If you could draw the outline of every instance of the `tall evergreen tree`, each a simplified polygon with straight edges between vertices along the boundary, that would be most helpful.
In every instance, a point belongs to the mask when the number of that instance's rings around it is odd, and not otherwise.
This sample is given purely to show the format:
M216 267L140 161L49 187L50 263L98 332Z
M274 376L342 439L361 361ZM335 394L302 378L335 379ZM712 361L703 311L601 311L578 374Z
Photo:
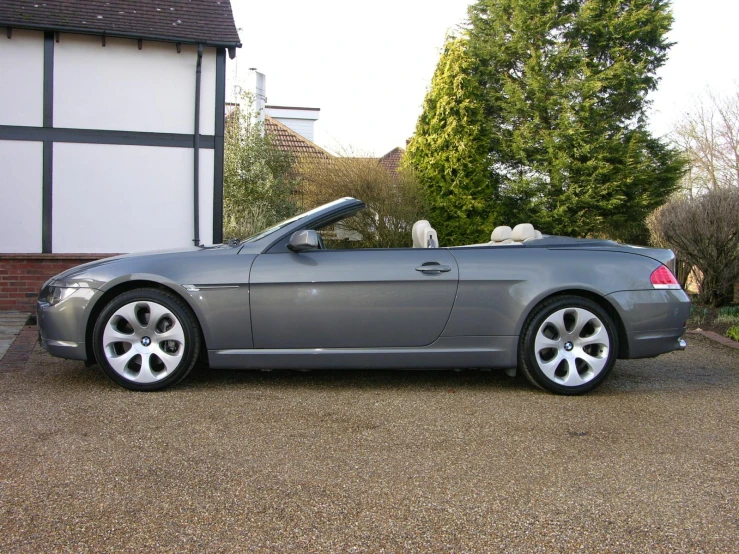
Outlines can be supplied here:
M483 111L485 151L484 165L495 211L496 224L530 221L545 232L575 236L604 235L627 241L646 242L645 216L675 191L684 164L677 152L650 134L646 126L647 94L657 86L656 70L665 62L669 45L665 38L672 21L668 0L480 0L469 8L470 23L461 45L470 64L460 70L471 83ZM424 157L439 158L442 154L427 151L410 153L411 161L419 166ZM428 103L417 128L417 134L427 133L421 121L435 116L426 112L434 106ZM428 96L436 94L433 83ZM477 185L465 190L481 190Z
M487 163L489 143L488 126L484 115L483 90L475 79L478 64L469 54L466 39L458 37L449 37L432 80L431 88L425 99L423 112L418 121L416 132L408 146L407 157L411 162L421 183L426 187L429 201L430 217L435 227L447 244L483 241L490 233L489 228L494 218L495 206L493 202L494 178Z

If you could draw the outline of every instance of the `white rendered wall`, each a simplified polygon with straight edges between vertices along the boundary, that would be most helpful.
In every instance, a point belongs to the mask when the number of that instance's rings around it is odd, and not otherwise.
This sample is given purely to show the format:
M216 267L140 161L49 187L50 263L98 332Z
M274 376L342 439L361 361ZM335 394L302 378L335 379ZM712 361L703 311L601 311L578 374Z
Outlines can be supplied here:
M53 251L60 253L120 253L193 246L193 150L184 148L72 144L56 143L54 147L53 229ZM213 150L200 150L200 243L209 244L212 240Z
M7 39L5 28L1 27L0 44L0 125L41 126L43 122L43 57L44 33L13 29L11 39Z
M41 142L7 141L0 140L0 253L40 253L42 248L42 156L43 146Z
M197 51L195 46L183 45L179 55L174 44L144 41L142 50L138 50L137 40L107 38L105 48L101 44L101 37L61 34L59 43L55 43L54 80L54 127L192 134L194 129L195 81ZM203 54L201 81L201 134L214 134L216 51L206 47Z
M294 119L279 117L277 120L295 132L311 141L314 139L314 120Z
M320 110L311 108L299 108L266 106L265 111L266 115L272 117L307 139L313 142L314 138L314 123L319 118Z

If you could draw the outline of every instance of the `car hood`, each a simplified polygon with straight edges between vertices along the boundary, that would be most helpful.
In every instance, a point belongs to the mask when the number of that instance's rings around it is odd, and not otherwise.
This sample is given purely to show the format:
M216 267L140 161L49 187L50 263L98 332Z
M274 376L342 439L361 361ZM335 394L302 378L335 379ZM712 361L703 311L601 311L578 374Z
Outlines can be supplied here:
M123 263L131 263L135 265L137 261L145 262L150 258L155 257L158 259L179 258L177 259L204 256L215 251L227 251L235 253L239 250L227 245L220 244L218 245L203 247L189 247L173 249L167 249L126 254L105 258L73 267L51 278L47 283L56 280L71 280L79 277L83 277L89 274L98 272Z

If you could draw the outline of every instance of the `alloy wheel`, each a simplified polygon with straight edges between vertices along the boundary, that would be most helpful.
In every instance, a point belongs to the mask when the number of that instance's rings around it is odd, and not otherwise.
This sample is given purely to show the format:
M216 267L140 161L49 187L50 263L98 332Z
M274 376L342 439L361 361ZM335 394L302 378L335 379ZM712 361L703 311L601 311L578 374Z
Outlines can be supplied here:
M139 384L155 383L172 374L180 364L185 350L186 340L182 324L170 309L156 302L149 300L141 300L128 303L116 310L107 320L102 336L102 345L104 354L109 365L117 374L129 381Z
M544 376L554 383L567 387L577 387L595 379L608 364L611 342L606 327L601 319L589 310L577 307L570 307L555 311L542 322L536 332L534 344L534 354L536 363Z

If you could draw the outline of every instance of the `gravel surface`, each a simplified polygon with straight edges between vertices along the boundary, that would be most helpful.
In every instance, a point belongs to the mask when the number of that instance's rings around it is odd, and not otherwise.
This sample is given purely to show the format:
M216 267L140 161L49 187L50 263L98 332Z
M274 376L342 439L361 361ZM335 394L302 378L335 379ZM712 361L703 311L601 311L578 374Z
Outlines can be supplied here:
M595 392L583 397L559 397L540 392L498 372L245 372L196 370L182 385L160 393L133 393L114 386L95 367L54 359L37 349L22 372L0 374L0 552L735 552L739 539L739 352L691 335L688 350L651 360L619 362L609 381Z

